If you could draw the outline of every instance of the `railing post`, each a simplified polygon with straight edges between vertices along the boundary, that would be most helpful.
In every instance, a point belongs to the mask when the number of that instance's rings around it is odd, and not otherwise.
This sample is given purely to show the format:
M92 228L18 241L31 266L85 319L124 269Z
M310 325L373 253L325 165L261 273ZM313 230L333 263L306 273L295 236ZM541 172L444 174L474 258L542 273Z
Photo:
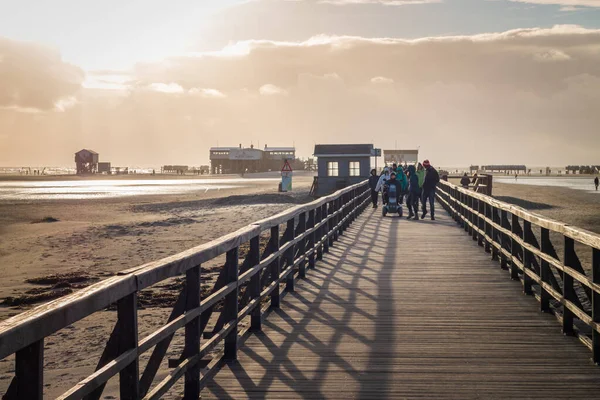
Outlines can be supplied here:
M480 247L484 247L484 239L486 231L485 228L485 201L481 201L479 200L477 201L478 207L478 228L480 231L478 234L478 238L477 240Z
M467 219L468 223L466 225L466 231L470 234L468 235L472 236L474 231L472 224L473 220L473 211L472 213L473 205L473 199L470 195L464 194L465 201L468 209L467 212Z
M526 272L532 270L532 260L533 256L531 252L524 247L523 248L523 263L524 267L523 276L523 290L526 295L533 295L532 286L532 280ZM533 242L534 236L532 230L530 221L524 220L523 230L523 234L522 238L525 243L533 247Z
M492 225L487 221L491 219L492 219L492 215L491 210L492 206L487 203L484 203L484 214L486 218L484 222L484 231L488 237L493 238L492 231ZM491 253L491 247L492 247L490 242L486 237L484 240L484 251L488 253Z
M192 310L200 306L200 266L196 266L186 271L186 311ZM184 357L187 358L195 356L199 353L200 341L200 316L199 316L185 325L185 338ZM198 363L186 371L184 381L184 400L198 399L200 395L200 368Z
M550 250L552 246L550 241L549 232L548 228L541 228L541 250L544 254L549 255ZM544 287L540 285L540 307L542 312L550 312L550 294L546 291ZM543 259L541 259L541 269L540 273L541 277L541 281L546 284L550 285L550 280L549 275L552 273L550 269L549 263Z
M278 256L270 266L270 277L271 283L278 281L281 270L281 256ZM279 252L280 248L280 240L279 225L278 225L271 228L271 242L272 249L271 253ZM280 308L280 286L278 283L271 293L271 307L276 308Z
M294 291L294 273L293 268L295 252L295 246L293 245L286 251L285 258L287 264L286 269L292 265L292 271L287 275L286 280L286 285L285 290L289 292ZM296 219L292 218L287 221L287 225L285 233L284 244L294 240L295 236L295 220Z
M511 232L513 235L511 238L511 266L510 271L511 275L511 279L515 280L519 280L518 270L519 270L515 262L518 258L519 253L518 248L518 242L514 239L514 235L517 235L520 233L518 216L512 213L511 217L512 221L511 222Z
M600 249L592 248L593 253L592 256L592 279L595 284L600 284ZM600 364L600 334L596 328L592 326L592 344L593 360L596 364ZM596 324L600 324L600 295L594 289L592 292L592 319Z
M307 228L311 230L311 232L308 236L307 246L311 253L308 259L308 268L314 269L315 265L315 256L316 248L315 250L316 235L315 228L314 230L315 225L316 213L315 209L310 209L308 217L308 224Z
M16 392L14 394L16 399L39 400L43 399L43 371L44 349L44 340L42 339L16 352L15 373Z
M334 231L333 240L336 241L339 239L339 230L338 226L340 219L341 212L340 211L340 196L333 201L334 207L335 217L333 218L334 222Z
M117 315L119 326L118 346L119 350L119 355L129 350L137 348L138 344L137 302L137 292L135 292L121 299L117 303ZM120 399L129 400L139 399L139 357L136 357L134 361L119 372L120 386Z
M250 248L248 256L249 258L249 263L252 269L260 263L260 234L250 240ZM250 280L248 289L250 296L250 301L260 298L261 288L261 273L256 273ZM250 329L254 332L261 331L262 327L261 320L261 305L257 303L251 314L251 325Z
M299 235L304 235L297 245L299 257L303 257L306 252L306 248L307 238L304 234L306 231L306 213L301 213L299 216L299 220L298 224L297 233ZM304 260L299 263L299 278L306 278L306 261ZM292 274L292 280L293 278L293 272Z
M574 279L568 272L564 271L563 276L563 293L565 300L569 301L573 303L577 295L574 288ZM564 239L564 266L573 267L576 256L573 239L565 236ZM574 333L573 323L574 315L572 311L565 305L563 308L563 319L562 330L564 334L569 335Z
M226 324L233 324L233 328L229 334L224 338L224 359L229 361L237 359L238 339L238 295L239 287L237 284L235 289L225 297L222 311L225 315L224 319ZM226 279L225 284L236 283L238 282L239 272L239 248L237 247L230 250L226 253L226 258L225 269Z
M477 241L478 233L478 216L475 214L478 210L478 204L479 200L474 198L475 197L471 197L471 224L472 222L471 235L473 241Z
M501 224L502 228L507 229L511 229L506 223L508 219L508 214L506 210L501 210ZM502 231L500 232L501 242L501 249L503 250L507 250L508 244L508 235ZM501 269L508 269L508 260L504 252L505 251L501 251L500 254Z
M326 252L328 252L330 247L333 245L334 241L334 234L333 229L335 225L335 223L333 215L335 210L334 203L336 201L332 201L328 203L328 214L329 218L328 223L328 227L327 238L328 244L326 247Z
M491 258L494 262L498 260L498 250L495 243L502 243L498 241L498 230L495 225L500 223L498 216L497 209L493 206L491 206L491 214L492 212L491 218L494 223L491 227L491 231L492 235L491 236L492 240L491 253Z
M320 226L317 230L317 235L316 240L320 243L317 247L317 253L316 258L317 260L321 260L323 259L323 255L324 243L321 243L322 240L324 235L323 233L325 229L326 224ZM317 223L320 224L324 219L325 212L324 210L324 206L320 206L317 210Z

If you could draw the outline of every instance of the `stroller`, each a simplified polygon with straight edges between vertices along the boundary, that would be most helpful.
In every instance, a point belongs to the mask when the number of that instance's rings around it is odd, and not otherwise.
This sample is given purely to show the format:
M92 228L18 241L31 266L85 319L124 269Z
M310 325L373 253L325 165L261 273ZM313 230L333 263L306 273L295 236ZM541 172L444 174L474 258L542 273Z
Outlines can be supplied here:
M397 213L401 218L403 214L402 206L399 200L399 195L402 195L397 192L396 184L390 186L386 186L387 190L387 201L382 208L382 216L385 217L389 213L393 214Z

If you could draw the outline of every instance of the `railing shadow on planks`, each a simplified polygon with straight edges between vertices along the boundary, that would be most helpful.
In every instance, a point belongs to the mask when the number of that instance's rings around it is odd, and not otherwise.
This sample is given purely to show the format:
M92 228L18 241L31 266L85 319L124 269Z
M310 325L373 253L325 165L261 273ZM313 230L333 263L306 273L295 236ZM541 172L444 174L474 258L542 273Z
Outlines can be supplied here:
M449 213L491 256L492 260L498 260L502 268L510 271L510 278L522 281L524 294L535 296L540 303L541 311L553 313L562 325L563 334L576 335L592 352L592 359L597 365L600 361L600 235L542 216L482 194L467 190L441 180L437 193L437 199ZM578 255L577 246L591 252L591 267L586 271ZM560 258L550 236L557 238L563 243L554 243L564 249Z
M238 338L250 331L260 331L262 317L269 307L279 308L281 296L294 288L294 279L305 277L307 267L312 269L369 202L369 186L365 181L304 205L299 205L274 216L257 222L228 235L176 255L129 270L72 294L25 312L0 323L0 360L15 354L15 375L3 399L43 399L44 338L90 315L116 303L117 321L99 361L95 372L61 395L59 399L100 399L107 381L118 374L121 399L158 399L184 376L184 398L198 399L201 389L224 362L236 358ZM137 318L137 292L165 280L185 274L185 285L166 324L143 339L138 339ZM176 331L185 328L185 345L180 359L176 361L171 372L160 382L154 383L155 377ZM209 295L205 299L200 297L200 265L225 254L226 261ZM199 343L217 304L221 306L221 312L209 340ZM151 350L152 354L140 378L139 356ZM222 342L223 347L213 359L202 360ZM238 325L243 318L250 318L250 328L239 330ZM240 245L248 245L247 255L240 264ZM268 242L262 253L260 240L263 233L268 234ZM280 225L286 226L280 235Z

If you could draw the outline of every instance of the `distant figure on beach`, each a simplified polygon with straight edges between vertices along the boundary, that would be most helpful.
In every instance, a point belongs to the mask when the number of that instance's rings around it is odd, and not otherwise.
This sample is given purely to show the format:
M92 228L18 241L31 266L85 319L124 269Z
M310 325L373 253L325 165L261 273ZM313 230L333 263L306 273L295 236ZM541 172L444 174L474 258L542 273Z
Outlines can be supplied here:
M424 160L423 165L426 171L423 185L422 198L423 213L422 214L421 219L425 218L427 214L427 201L429 201L431 214L431 220L435 220L435 194L437 185L440 179L439 174L435 168L431 165L429 160Z
M518 174L515 174L515 180L518 180Z
M470 182L471 182L469 177L468 177L467 173L464 173L463 177L461 179L460 184L461 184L463 188L468 189L469 187Z
M595 177L594 182L595 188L597 192L600 184L600 181L598 177Z
M375 210L378 206L378 192L376 189L380 178L377 176L377 172L375 168L371 170L371 175L369 178L369 186L371 190L371 198L373 207Z

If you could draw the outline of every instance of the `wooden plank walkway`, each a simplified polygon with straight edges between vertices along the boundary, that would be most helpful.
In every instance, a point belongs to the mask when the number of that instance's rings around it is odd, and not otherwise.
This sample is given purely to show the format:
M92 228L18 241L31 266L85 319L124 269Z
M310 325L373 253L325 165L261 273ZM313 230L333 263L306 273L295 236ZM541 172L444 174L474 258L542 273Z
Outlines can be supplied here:
M281 309L272 311L264 321L262 333L247 336L241 345L237 361L224 366L202 393L203 399L273 399L312 398L316 399L387 398L475 399L534 398L589 399L600 398L600 369L590 362L591 353L575 338L561 335L559 324L553 316L539 313L539 302L522 294L522 284L514 281L443 212L438 211L438 221L411 221L381 217L380 212L369 210L359 217L314 270L309 270L306 279L297 282L295 292L287 295L281 302Z

